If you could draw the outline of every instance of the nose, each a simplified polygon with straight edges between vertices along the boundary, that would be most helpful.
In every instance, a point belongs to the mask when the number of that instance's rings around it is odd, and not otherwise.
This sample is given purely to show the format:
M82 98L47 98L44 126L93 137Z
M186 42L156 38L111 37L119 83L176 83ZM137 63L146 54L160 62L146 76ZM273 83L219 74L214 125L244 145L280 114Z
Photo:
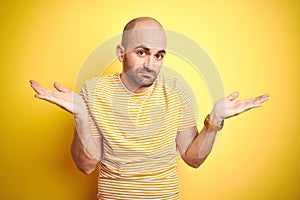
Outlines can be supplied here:
M148 70L152 70L155 65L155 59L153 55L150 55L146 57L144 64L144 68L147 68Z

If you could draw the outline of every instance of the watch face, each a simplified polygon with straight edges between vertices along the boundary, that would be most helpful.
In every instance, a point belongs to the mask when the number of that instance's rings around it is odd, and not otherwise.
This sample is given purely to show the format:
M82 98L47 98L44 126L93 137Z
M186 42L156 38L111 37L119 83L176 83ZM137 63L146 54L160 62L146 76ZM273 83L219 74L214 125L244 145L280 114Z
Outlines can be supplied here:
M204 125L210 130L215 131L219 131L223 128L224 122L224 121L223 119L220 125L216 125L212 124L212 121L211 123L210 118L208 114L204 121Z

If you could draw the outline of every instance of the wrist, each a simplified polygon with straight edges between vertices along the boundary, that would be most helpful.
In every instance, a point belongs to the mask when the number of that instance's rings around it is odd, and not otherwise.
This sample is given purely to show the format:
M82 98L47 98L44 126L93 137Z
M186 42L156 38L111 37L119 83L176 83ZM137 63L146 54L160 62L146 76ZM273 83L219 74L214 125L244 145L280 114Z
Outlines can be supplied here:
M223 127L224 123L224 119L221 118L216 116L213 112L213 115L212 113L208 115L207 116L204 121L204 123L205 127L209 130L214 131L216 132L221 130Z
M73 111L74 109L73 113L74 117L81 118L85 118L87 115L88 110L87 107L83 101L81 104L74 104L73 107Z
M220 124L224 122L224 118L220 117L219 115L214 112L212 112L208 115L211 123L217 125L222 125Z
M73 113L74 120L76 124L80 124L85 123L88 119L88 115L87 110L83 109L81 110L80 111L80 112Z

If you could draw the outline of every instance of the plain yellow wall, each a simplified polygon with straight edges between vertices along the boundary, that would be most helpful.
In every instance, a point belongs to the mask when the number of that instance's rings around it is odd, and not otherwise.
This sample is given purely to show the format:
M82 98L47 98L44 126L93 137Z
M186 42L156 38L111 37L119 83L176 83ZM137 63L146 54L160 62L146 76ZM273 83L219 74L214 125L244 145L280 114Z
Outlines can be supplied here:
M33 98L34 93L29 85L29 80L34 79L51 88L54 81L58 81L68 87L73 88L80 66L92 50L102 42L121 32L127 21L138 16L151 16L157 19L167 28L186 35L202 46L213 60L221 75L227 95L233 91L240 91L242 99L268 92L271 99L261 108L226 121L221 136L207 161L197 170L188 167L179 160L179 169L181 196L183 200L205 199L214 200L299 199L300 195L299 119L299 96L300 10L299 1L260 1L256 0L240 1L204 1L200 0L170 1L56 1L9 1L0 3L0 46L1 67L0 75L1 81L0 150L0 199L9 200L54 200L81 200L96 199L96 173L88 177L77 171L71 159L69 151L73 133L73 121L72 116L53 105ZM203 107L199 122L200 126L204 116L211 108L211 104ZM176 65L176 58L168 62Z

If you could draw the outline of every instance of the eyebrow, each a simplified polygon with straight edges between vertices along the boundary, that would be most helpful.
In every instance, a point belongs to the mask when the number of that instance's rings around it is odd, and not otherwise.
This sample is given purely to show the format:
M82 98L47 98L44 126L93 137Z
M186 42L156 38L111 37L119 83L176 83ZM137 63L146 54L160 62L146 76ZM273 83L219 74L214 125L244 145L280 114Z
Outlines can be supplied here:
M143 45L140 45L134 48L135 49L144 49L146 51L150 51L150 48L147 47ZM165 50L161 50L157 52L160 53L164 53L165 55L166 51Z

